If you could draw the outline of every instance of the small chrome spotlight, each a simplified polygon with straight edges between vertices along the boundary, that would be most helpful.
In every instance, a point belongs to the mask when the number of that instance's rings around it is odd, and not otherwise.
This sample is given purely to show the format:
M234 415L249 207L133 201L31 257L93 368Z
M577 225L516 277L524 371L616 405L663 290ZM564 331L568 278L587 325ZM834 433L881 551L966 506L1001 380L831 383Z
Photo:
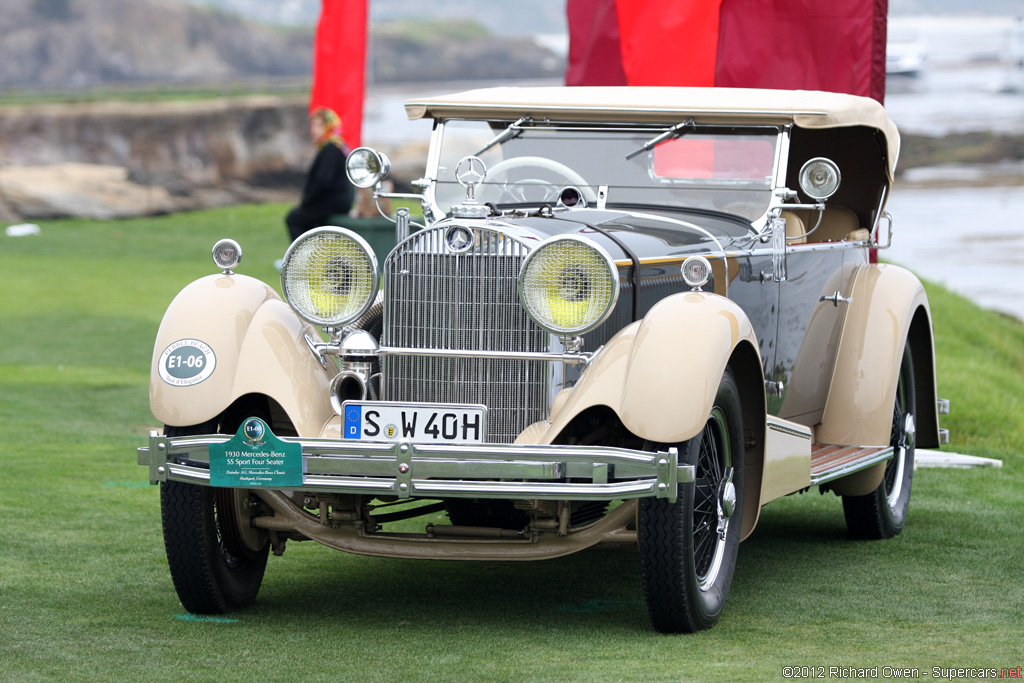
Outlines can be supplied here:
M215 244L212 250L212 257L216 265L223 270L224 274L231 274L232 270L242 261L242 250L239 244L235 241L231 239L222 239Z
M681 272L685 283L694 291L702 291L702 287L709 281L712 273L710 262L706 258L699 256L692 256L685 259L681 267Z

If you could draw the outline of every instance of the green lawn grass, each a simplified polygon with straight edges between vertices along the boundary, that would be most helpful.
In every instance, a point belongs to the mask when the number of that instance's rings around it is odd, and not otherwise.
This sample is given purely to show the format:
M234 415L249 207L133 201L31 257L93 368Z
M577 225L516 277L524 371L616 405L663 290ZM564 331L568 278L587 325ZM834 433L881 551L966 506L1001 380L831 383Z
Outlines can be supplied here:
M35 106L50 104L73 104L110 101L147 103L170 101L197 101L225 97L245 97L266 95L308 97L310 89L310 79L306 77L258 77L249 79L242 78L232 82L200 83L162 83L143 85L136 83L122 84L110 83L77 89L49 88L45 86L30 88L0 88L0 106L13 105Z
M455 563L369 558L347 555L309 543L291 543L283 557L272 557L255 607L221 619L189 619L177 601L167 569L160 528L158 490L148 485L134 453L153 424L147 396L149 358L161 313L178 290L194 278L213 272L209 249L218 237L234 236L246 251L239 271L275 283L273 264L286 247L282 204L227 208L175 216L107 222L46 221L41 236L0 239L0 679L5 680L559 680L778 680L787 665L880 667L1014 667L1023 664L1024 586L1023 575L1024 324L979 309L939 287L929 286L935 326L940 395L952 400L950 450L1003 459L1003 469L917 470L908 524L902 535L886 543L848 541L839 498L815 492L788 497L765 507L756 533L742 545L729 603L718 627L694 636L668 637L650 631L643 602L636 554L597 551L540 563Z

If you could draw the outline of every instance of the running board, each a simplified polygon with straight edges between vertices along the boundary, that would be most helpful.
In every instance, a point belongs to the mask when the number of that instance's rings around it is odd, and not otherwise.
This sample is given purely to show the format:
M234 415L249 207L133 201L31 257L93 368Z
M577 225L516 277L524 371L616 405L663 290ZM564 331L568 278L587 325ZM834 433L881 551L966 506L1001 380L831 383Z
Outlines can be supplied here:
M819 485L846 476L890 459L893 455L894 450L892 446L880 447L842 446L823 444L815 444L812 448L811 471L811 485Z

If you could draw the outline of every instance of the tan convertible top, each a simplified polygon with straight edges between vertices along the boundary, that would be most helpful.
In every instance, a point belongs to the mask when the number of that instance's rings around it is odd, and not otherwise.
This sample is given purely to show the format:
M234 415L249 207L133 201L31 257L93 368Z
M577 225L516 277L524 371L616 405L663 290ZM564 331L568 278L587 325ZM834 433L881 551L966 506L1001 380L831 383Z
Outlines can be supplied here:
M445 96L412 100L406 103L408 118L445 118L514 119L524 115L572 121L675 122L690 116L699 122L716 122L781 124L794 123L801 128L828 128L848 126L865 126L877 129L886 137L890 180L899 153L899 133L880 103L870 98L818 91L722 88L650 87L498 87L468 91Z

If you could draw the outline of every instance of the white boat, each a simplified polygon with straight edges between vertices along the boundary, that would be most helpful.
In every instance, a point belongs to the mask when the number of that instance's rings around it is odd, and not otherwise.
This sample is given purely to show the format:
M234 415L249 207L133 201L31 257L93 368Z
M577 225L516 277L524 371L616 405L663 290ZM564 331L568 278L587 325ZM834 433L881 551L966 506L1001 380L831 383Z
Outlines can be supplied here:
M886 63L886 76L919 77L925 68L927 60L926 46L923 40L916 36L911 35L901 36L891 36L887 42Z

